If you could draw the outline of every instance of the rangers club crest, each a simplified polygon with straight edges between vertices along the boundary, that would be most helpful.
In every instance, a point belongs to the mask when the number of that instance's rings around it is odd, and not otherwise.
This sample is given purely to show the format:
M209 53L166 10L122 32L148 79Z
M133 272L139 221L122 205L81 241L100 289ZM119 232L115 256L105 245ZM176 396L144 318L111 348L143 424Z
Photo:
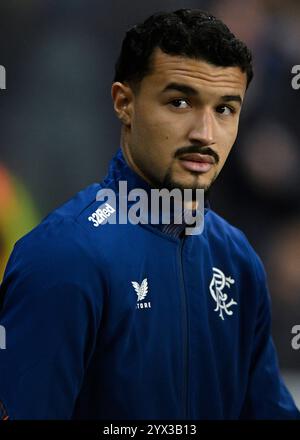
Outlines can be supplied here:
M233 311L229 309L234 305L237 305L237 302L232 299L229 300L228 294L224 290L225 288L230 289L231 285L235 283L235 282L230 276L225 278L225 274L219 269L213 266L213 276L209 286L210 292L212 296L216 303L216 306L214 310L219 312L219 317L224 321L224 313L228 315L232 315Z

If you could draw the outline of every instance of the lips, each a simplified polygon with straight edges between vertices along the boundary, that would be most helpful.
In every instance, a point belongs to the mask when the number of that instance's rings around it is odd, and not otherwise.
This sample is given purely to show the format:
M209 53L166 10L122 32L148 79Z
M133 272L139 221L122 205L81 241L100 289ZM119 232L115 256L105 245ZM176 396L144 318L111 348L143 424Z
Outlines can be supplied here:
M187 170L195 172L203 173L209 171L212 167L214 165L215 161L213 157L209 155L204 155L197 153L192 153L184 155L180 159L181 165Z

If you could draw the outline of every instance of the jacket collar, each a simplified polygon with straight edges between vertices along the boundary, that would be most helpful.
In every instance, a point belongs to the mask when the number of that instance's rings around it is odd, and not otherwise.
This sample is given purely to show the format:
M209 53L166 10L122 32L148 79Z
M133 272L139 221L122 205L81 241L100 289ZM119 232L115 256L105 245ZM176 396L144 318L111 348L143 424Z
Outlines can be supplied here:
M132 190L138 188L144 190L150 196L152 187L136 173L135 173L127 163L125 159L121 148L119 148L110 163L108 173L103 181L103 186L112 189L117 193L119 192L119 181L127 181L127 189L128 193ZM186 219L190 215L195 215L195 211L185 210L180 213L180 223L176 221L175 216L171 214L171 221L167 224L163 223L161 219L158 224L151 223L150 218L148 223L150 227L156 228L162 232L175 238L179 238L183 235L186 228L192 226L185 222L184 215ZM205 216L210 208L208 200L205 200L205 205L204 214ZM135 202L128 202L128 208Z

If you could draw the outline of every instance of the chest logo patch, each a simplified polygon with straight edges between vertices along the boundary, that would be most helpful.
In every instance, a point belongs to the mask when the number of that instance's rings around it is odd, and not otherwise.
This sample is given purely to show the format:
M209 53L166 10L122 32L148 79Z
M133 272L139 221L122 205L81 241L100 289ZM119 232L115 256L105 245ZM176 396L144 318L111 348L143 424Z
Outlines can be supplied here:
M151 308L151 302L143 302L143 301L146 297L148 293L148 282L146 277L142 282L140 285L138 282L134 281L131 282L134 288L137 295L137 303L136 308L141 309Z
M226 277L224 273L219 269L213 266L213 276L209 286L210 292L212 296L216 303L215 311L219 312L219 317L224 321L224 313L229 316L233 314L233 311L229 309L234 305L237 305L237 302L229 298L228 294L223 289L230 289L231 285L236 282L230 277Z

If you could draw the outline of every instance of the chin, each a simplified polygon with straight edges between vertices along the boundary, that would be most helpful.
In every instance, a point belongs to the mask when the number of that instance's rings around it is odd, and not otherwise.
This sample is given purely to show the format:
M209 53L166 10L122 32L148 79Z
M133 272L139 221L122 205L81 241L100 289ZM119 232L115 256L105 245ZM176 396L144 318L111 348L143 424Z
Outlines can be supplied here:
M206 192L210 187L212 182L200 181L197 182L193 181L194 182L170 180L169 181L165 181L162 186L170 190L175 189L183 190L186 189L190 189L194 190L198 189L202 189Z
M173 172L169 169L165 176L164 180L161 183L160 188L166 188L170 190L177 188L181 190L188 189L196 190L197 189L203 189L205 192L209 190L217 175L211 175L211 173L206 175L205 173L201 174L197 173L177 173Z

